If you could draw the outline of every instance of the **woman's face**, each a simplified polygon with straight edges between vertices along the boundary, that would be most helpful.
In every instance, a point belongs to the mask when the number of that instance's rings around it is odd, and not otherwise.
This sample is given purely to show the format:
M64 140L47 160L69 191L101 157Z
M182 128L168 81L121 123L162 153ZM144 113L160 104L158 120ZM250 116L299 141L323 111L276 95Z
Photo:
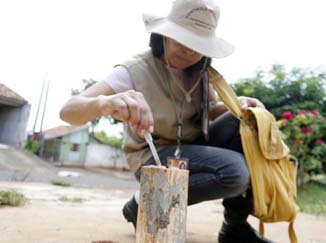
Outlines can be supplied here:
M168 38L166 38L166 57L169 65L174 68L179 69L184 69L198 62L203 56L200 54L192 50L173 40Z

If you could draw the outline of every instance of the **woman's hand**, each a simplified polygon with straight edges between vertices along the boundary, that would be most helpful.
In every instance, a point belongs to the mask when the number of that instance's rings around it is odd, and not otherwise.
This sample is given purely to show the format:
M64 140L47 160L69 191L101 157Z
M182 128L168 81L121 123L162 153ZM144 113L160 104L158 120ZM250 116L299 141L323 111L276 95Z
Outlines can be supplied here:
M258 107L262 108L266 109L265 108L264 104L260 101L258 99L244 96L239 96L238 99L240 103L242 111L243 110L245 110L250 107Z
M145 132L153 133L153 116L150 108L143 95L139 92L132 90L120 93L116 93L110 86L103 81L100 81L84 91L79 95L74 96L66 102L60 111L60 116L62 120L74 125L81 125L98 117L103 116L111 116L124 122L128 122L129 124L139 136L144 137Z
M128 91L108 96L102 95L98 96L98 107L102 116L109 115L117 119L128 123L135 131L140 137L144 137L145 132L153 133L153 117L152 112L142 93L131 90Z
M223 102L218 102L216 92L213 87L212 84L209 84L208 96L209 101L209 105L208 116L209 120L213 120L215 119L222 114L227 111L227 109Z
M209 120L213 120L215 119L222 114L227 111L227 109L223 102L212 101L209 103L209 107L208 116Z

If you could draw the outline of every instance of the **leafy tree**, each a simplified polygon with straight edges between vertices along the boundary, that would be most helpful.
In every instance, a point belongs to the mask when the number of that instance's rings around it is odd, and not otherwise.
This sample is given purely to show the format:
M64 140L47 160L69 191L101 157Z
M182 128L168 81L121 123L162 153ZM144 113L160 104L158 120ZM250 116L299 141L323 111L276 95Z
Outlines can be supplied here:
M326 72L309 71L298 68L294 68L287 73L283 65L273 65L270 70L266 72L261 70L257 71L255 77L242 79L237 83L233 85L234 88L237 94L246 96L255 97L262 101L269 110L278 118L280 118L282 113L286 111L291 111L295 112L301 110L318 110L321 114L326 115Z
M113 136L109 136L104 132L106 131L100 131L95 133L95 137L102 141L104 143L116 148L121 148L122 144L122 138L120 138Z

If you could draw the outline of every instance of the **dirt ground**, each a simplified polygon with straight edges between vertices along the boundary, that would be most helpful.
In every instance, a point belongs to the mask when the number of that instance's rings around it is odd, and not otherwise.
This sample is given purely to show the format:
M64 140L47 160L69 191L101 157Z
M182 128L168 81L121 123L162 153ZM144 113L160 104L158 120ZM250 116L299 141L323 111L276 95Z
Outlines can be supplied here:
M135 242L134 230L131 224L126 222L121 213L124 202L133 194L134 189L121 189L69 187L65 188L51 185L47 183L19 182L10 182L0 181L0 190L8 190L13 189L24 194L30 200L27 205L20 207L0 207L0 243L7 243L90 243L94 241L104 241L118 243L131 243ZM187 243L211 243L216 242L217 234L223 219L223 209L220 200L197 204L188 208L187 227ZM300 243L326 243L326 217L313 216L300 213L294 225ZM278 243L288 243L287 223L265 224L266 236ZM83 199L82 202L72 203L62 198L70 199L77 198ZM258 223L256 219L250 217L250 221L257 229Z
M133 226L125 221L121 213L123 205L133 194L140 187L131 173L100 169L78 169L58 168L28 152L3 145L0 149L0 190L15 190L22 193L29 199L29 203L21 207L0 207L0 243L91 243L95 241L102 241L108 243L135 243L135 236ZM187 243L216 243L218 231L223 221L223 208L220 200L201 203L188 208L187 225ZM326 243L326 217L318 217L300 213L295 223L295 228L300 243ZM286 223L277 223L265 225L266 236L278 243L289 243ZM55 179L67 181L73 186L67 188L51 185L50 181ZM254 218L249 218L252 225L257 229L258 221ZM69 199L80 199L81 202L70 202ZM72 175L62 177L62 173Z

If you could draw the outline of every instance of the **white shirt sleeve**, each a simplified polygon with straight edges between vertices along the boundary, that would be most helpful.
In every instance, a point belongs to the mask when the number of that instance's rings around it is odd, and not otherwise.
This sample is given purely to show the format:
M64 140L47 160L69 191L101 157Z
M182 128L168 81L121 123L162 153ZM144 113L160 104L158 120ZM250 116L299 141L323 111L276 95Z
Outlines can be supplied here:
M112 70L104 80L116 93L120 93L123 92L130 90L135 90L135 84L128 70L123 66L119 65L115 67Z

